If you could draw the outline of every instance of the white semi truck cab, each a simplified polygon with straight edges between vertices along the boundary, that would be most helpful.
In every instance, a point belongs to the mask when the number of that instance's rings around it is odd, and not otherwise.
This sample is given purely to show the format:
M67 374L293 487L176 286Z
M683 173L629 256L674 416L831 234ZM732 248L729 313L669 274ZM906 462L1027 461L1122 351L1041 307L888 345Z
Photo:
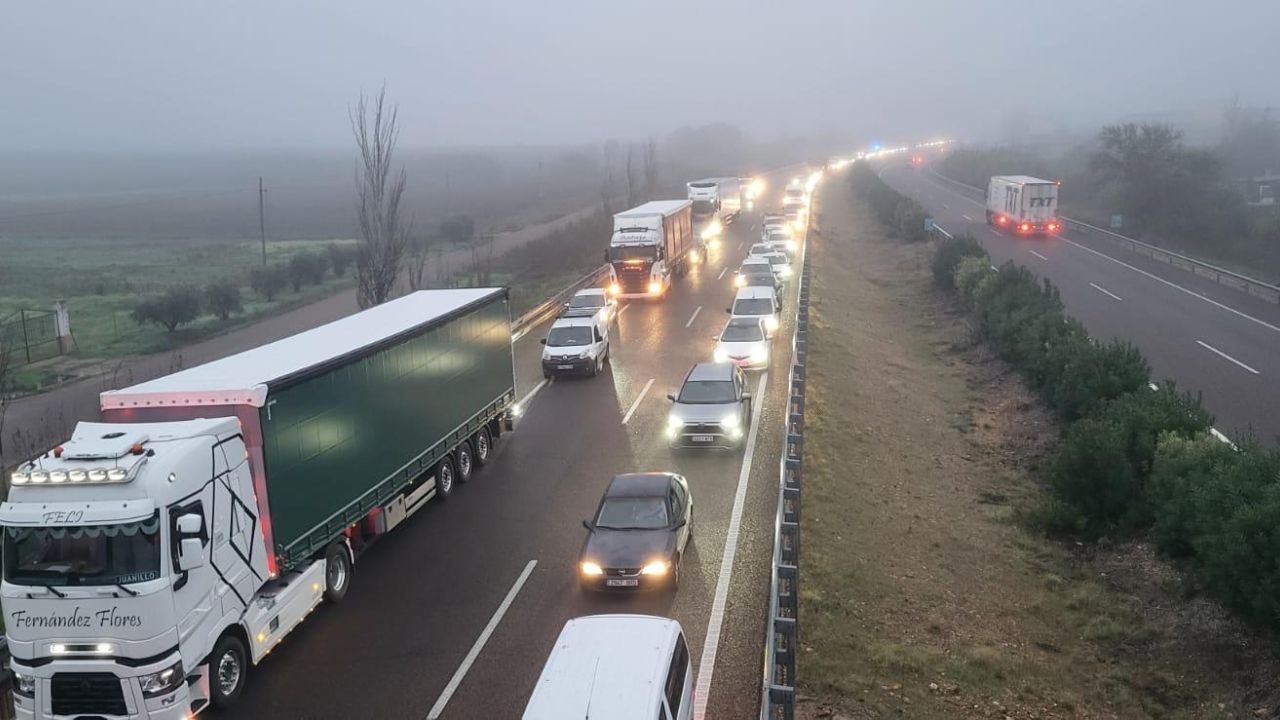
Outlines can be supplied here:
M289 630L321 599L324 577L322 560L261 590L267 575L267 555L239 420L224 418L148 424L79 423L70 440L41 457L23 464L13 476L9 500L0 506L4 551L3 583L0 587L13 669L15 704L19 718L81 717L188 718L211 703L211 683L233 681L275 644L268 639Z

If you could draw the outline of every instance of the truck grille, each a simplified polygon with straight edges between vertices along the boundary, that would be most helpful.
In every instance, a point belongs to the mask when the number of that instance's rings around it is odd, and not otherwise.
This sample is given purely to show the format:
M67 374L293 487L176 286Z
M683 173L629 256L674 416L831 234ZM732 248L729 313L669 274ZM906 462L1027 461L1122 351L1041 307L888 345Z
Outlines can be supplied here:
M649 278L648 273L619 273L618 280L621 290L624 294L642 293L647 292Z
M110 673L56 673L51 681L52 712L56 715L96 714L109 715L125 715L128 711L125 703L120 678Z

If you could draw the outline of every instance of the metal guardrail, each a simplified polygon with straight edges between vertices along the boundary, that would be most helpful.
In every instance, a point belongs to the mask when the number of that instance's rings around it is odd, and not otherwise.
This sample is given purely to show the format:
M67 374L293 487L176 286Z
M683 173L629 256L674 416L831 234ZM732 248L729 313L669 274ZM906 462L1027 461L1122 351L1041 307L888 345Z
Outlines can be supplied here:
M1066 227L1077 232L1099 236L1124 249L1170 265L1268 302L1280 305L1280 287L1141 241L1063 215L1062 219ZM970 191L980 197L984 194L983 189L949 178L930 168L930 173L939 179Z
M766 634L760 720L793 720L795 713L796 658L798 647L798 628L801 489L803 474L803 455L805 412L805 392L811 268L806 246L800 275L792 358L788 382L788 404L784 419L785 442L780 461L778 500L774 528L774 541Z
M559 312L564 302L576 292L599 281L602 275L606 274L610 269L610 265L602 265L576 280L567 287L515 319L511 325L513 337L522 336L531 327L549 316Z

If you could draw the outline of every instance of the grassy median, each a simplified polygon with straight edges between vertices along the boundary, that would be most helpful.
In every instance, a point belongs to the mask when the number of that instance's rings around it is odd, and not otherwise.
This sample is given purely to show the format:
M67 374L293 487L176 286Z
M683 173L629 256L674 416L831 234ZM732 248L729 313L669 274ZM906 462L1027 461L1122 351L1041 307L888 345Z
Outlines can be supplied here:
M1056 421L1010 371L975 342L961 315L930 286L931 245L888 239L868 209L833 178L820 206L823 234L812 243L814 275L804 493L799 668L802 718L1181 718L1272 717L1276 660L1220 611L1168 592L1178 581L1141 545L1093 550L1050 541L1027 529L1021 518L1043 497L1037 479L1059 433Z

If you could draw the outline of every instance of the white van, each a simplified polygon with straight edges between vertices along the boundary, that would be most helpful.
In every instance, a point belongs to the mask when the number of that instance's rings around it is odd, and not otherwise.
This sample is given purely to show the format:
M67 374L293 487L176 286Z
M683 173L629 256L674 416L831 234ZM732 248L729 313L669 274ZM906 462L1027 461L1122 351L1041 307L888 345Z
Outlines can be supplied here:
M602 312L588 317L562 317L555 320L542 342L544 346L541 360L544 378L567 374L585 374L594 376L601 372L609 357L609 324Z
M694 676L689 650L680 624L672 619L641 615L607 614L576 618L567 622L554 645L523 715L523 720L563 720L583 718L607 718L611 720L688 720L692 718Z
M726 310L732 318L744 317L762 320L770 339L779 326L777 299L775 292L768 288L755 286L741 287L737 292L732 306Z

